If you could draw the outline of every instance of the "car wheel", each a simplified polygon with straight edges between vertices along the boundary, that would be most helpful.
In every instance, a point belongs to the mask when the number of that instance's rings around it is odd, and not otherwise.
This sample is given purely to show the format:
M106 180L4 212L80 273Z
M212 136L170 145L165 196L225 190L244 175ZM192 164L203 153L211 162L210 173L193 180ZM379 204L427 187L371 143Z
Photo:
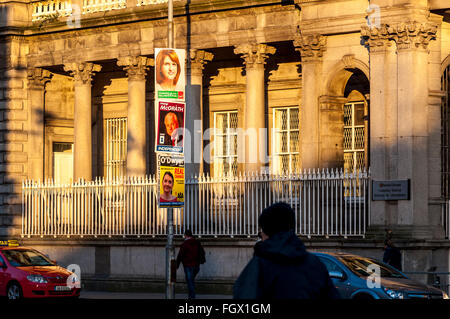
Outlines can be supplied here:
M22 291L20 285L17 283L13 283L9 285L8 284L7 293L7 299L12 300L17 300L22 298Z

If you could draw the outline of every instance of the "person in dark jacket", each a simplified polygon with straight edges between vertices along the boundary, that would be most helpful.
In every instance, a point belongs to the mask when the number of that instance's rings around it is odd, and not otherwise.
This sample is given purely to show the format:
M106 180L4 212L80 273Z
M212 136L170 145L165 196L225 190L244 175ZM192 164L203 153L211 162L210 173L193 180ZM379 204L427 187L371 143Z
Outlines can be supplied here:
M402 271L401 257L401 253L399 249L395 246L391 239L386 239L385 241L385 245L384 249L385 249L383 257L383 262L384 262L392 266L401 271Z
M183 243L180 247L179 252L177 256L177 270L181 262L183 265L185 274L185 278L187 283L188 289L188 299L195 299L195 278L198 273L200 269L200 264L204 262L204 250L200 242L194 238L191 230L186 230L184 234L185 239Z
M257 242L254 248L254 255L237 279L233 288L233 298L238 299L339 299L340 295L330 279L327 269L317 257L307 251L303 243L296 235L294 231L295 223L295 215L292 209L287 203L278 202L263 210L259 218L259 223L262 229L262 237L267 239Z

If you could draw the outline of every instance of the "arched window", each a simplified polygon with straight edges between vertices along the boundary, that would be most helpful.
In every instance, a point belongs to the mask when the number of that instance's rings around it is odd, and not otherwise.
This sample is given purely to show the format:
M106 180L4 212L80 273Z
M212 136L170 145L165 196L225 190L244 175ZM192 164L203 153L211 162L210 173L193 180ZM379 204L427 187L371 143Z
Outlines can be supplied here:
M364 73L359 70L355 70L346 85L344 95L347 99L347 102L344 106L344 136L343 141L344 163L344 169L349 171L361 170L369 167L369 123L368 119L369 109L369 105L366 96L369 92L369 83Z

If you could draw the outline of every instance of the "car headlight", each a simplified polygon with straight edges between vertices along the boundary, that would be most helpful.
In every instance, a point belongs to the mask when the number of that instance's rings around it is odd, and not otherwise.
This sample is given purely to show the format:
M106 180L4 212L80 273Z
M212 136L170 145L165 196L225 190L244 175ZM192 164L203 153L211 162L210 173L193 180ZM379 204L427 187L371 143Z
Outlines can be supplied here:
M443 292L443 299L449 299L449 297L447 293Z
M405 299L405 296L403 292L390 289L386 288L384 288L384 290L387 294L387 295L393 299Z
M30 281L36 283L46 283L48 282L46 278L41 275L28 275L27 278Z

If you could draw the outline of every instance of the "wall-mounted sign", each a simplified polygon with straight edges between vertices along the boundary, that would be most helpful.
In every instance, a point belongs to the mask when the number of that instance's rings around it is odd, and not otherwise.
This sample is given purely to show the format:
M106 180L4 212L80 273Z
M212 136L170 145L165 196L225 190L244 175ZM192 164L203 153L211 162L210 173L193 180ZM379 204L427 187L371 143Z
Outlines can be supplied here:
M183 156L158 154L157 158L158 174L159 187L158 188L159 207L184 207L185 179L184 158Z
M398 180L378 181L372 180L372 200L376 201L379 200L410 200L410 180L408 179L406 180Z

